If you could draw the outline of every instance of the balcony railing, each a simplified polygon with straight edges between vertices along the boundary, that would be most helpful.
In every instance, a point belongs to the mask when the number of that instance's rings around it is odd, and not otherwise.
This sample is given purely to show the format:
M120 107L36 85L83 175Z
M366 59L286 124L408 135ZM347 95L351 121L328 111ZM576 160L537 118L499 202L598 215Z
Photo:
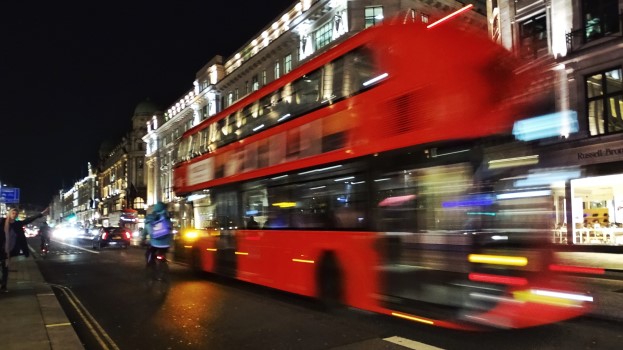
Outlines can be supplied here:
M621 29L623 26L623 14L619 14L616 21L600 21L592 23L579 29L574 30L566 34L566 38L567 48L569 52L581 49L586 44L605 37L621 37L622 33Z

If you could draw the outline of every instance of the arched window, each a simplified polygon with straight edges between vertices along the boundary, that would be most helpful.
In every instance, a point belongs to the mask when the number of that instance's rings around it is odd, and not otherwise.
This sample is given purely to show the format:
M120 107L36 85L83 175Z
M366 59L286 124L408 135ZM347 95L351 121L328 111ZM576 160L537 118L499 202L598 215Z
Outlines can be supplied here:
M145 209L145 203L144 199L140 197L136 197L134 200L133 204L133 208L139 210L141 209Z

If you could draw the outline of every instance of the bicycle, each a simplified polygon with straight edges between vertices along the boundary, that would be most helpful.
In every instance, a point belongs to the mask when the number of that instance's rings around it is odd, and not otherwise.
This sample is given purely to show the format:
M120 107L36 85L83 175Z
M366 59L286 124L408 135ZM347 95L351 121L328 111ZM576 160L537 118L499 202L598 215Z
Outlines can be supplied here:
M49 252L49 242L46 242L41 244L40 252L40 256L43 258L45 258Z
M148 290L158 297L165 297L169 290L170 286L170 281L168 261L166 257L166 251L162 249L158 249L153 253L149 263L146 265L146 286Z

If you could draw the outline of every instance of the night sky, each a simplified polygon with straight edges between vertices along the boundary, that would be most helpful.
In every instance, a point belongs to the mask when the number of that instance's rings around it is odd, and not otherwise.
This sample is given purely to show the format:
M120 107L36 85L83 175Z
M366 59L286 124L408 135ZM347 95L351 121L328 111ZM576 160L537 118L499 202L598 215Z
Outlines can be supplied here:
M21 189L21 204L46 206L60 189L67 189L87 174L87 162L97 165L99 147L104 140L118 141L131 129L131 119L135 106L148 98L165 110L192 89L196 73L217 53L227 58L290 6L295 0L247 1L142 1L27 1L5 0L0 5L0 114L3 152L0 158L0 183Z

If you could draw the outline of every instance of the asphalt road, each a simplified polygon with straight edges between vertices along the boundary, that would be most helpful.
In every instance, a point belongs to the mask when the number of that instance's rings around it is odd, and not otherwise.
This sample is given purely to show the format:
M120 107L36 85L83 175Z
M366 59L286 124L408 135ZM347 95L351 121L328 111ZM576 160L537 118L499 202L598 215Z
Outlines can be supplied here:
M588 317L584 317L553 325L531 329L496 331L481 333L453 331L351 309L324 311L313 300L231 280L208 275L195 276L183 265L170 263L171 285L165 296L146 288L144 281L143 250L139 248L92 250L87 242L53 242L50 255L37 261L46 281L51 284L79 336L88 349L361 349L497 349L620 349L623 336L620 323Z

